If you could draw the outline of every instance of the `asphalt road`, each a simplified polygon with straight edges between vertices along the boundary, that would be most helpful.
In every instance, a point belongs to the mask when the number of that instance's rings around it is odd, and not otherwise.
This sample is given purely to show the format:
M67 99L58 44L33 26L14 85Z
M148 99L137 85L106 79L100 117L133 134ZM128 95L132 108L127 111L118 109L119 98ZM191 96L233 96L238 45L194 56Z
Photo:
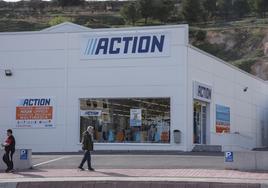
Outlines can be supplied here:
M92 163L94 168L105 169L175 169L179 168L208 169L224 169L223 156L219 155L181 155L167 155L133 154L92 154ZM71 154L51 155L33 155L32 157L34 168L41 169L70 169L77 168L82 158L82 153L78 155Z

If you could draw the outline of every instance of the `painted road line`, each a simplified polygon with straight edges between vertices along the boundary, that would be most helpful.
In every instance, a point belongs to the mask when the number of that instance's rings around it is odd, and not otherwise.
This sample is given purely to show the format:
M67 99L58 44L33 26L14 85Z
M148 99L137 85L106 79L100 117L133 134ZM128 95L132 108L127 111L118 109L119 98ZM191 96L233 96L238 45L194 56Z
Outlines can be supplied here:
M62 157L54 159L40 163L33 165L33 167L35 167L50 163L60 160L65 159L71 157L69 156L66 156Z

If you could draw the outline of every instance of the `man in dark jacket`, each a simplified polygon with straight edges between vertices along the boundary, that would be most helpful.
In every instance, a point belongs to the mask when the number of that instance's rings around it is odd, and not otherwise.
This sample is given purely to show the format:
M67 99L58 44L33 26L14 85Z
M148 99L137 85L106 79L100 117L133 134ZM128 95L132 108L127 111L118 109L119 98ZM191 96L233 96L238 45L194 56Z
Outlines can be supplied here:
M84 132L82 136L82 148L84 152L84 156L78 168L82 170L84 170L83 166L86 161L87 161L88 166L88 170L93 171L95 171L94 170L91 165L91 150L92 152L94 147L93 138L93 134L94 128L92 126L88 126L87 131Z
M2 145L5 149L5 153L3 157L3 161L6 163L7 167L6 171L4 172L14 172L13 155L15 151L15 139L13 135L12 136L12 131L13 130L9 129L7 131L7 137L6 141Z

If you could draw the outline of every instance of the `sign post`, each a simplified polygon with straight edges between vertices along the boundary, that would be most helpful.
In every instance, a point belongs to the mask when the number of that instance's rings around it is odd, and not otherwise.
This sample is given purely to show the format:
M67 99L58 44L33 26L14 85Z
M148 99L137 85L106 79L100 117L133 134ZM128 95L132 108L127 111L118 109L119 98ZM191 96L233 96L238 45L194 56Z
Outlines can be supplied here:
M20 152L20 160L28 160L28 150L26 149L21 149Z
M225 152L225 162L233 162L234 161L234 157L233 152L227 151L229 152Z

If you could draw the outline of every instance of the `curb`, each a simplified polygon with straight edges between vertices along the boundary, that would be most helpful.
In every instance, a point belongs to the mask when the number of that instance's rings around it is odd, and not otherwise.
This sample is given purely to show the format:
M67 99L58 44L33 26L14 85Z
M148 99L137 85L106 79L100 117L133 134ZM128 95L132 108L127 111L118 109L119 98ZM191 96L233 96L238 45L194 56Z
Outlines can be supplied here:
M4 182L0 183L0 188L29 188L33 187L44 188L51 188L55 187L60 188L86 188L84 187L91 188L187 188L248 188L268 188L268 183L247 182L246 179L244 182L231 180L234 182L227 181L223 182L219 180L209 181L211 180L203 179L194 180L188 179L180 179L176 178L164 180L158 180L158 178L147 178L125 179L114 178L116 179L112 180L112 178L96 178L92 179L86 178L83 179L79 178L69 179L71 178L53 178L48 179L46 178L41 179L39 178L33 178L29 179L18 179L10 180L12 182Z

